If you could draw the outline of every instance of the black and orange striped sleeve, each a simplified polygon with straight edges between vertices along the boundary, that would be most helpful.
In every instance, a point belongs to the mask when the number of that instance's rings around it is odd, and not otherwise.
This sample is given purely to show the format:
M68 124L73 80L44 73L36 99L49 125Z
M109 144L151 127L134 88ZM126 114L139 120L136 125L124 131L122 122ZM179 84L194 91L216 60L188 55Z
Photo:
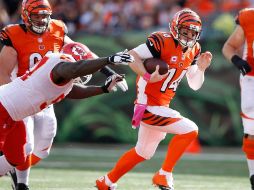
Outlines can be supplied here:
M158 58L162 57L161 56L161 52L164 46L164 40L161 34L162 33L156 32L154 33L152 33L147 39L146 44L153 56L153 57Z
M195 65L197 62L197 60L201 53L201 47L199 43L197 41L195 48L195 54L194 59L191 65Z
M0 42L4 45L13 47L12 41L11 40L8 34L8 30L9 29L5 28L1 30L0 35Z
M235 23L238 25L240 25L239 16L239 12L235 17Z

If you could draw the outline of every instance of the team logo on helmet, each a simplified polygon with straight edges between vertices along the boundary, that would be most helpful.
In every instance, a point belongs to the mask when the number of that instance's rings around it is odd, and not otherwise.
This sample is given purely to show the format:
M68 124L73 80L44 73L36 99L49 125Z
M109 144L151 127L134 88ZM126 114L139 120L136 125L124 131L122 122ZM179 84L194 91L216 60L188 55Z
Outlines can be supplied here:
M70 43L63 46L61 52L63 52L63 53L71 55L76 61L78 61L82 59L89 59L93 58L93 54L91 52L88 48L88 47L80 43L76 42L72 43Z
M82 57L87 55L87 53L84 49L79 46L73 46L72 49L72 53L76 56L81 56L81 59Z

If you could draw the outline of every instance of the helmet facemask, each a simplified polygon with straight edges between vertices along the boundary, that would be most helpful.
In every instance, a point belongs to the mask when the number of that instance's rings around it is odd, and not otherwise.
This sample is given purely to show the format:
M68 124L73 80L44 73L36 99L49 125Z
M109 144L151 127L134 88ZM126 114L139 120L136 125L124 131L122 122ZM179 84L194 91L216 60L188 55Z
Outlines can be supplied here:
M48 27L48 26L50 19L50 15L52 14L45 12L41 13L32 13L29 15L27 15L28 19L28 20L30 24L28 27L34 32L38 34L41 34L45 32Z
M177 33L177 38L179 42L182 46L192 48L200 38L201 29L197 26L193 25L188 26L184 25L181 25L176 29Z

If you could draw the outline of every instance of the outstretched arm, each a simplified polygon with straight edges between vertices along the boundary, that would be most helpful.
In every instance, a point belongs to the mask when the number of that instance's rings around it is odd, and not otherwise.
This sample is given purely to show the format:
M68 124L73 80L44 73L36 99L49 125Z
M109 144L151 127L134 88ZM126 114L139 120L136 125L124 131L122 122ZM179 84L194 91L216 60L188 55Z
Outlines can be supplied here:
M72 63L74 62L62 62L56 65L52 71L53 77L54 82L63 81L68 81L72 79L74 79L80 76L84 76L90 74L91 74L97 71L109 63L107 58L98 58L100 59L88 60L82 60Z
M78 77L83 76L94 73L103 67L108 64L119 65L125 65L133 61L133 57L126 53L121 53L123 54L115 54L108 57L101 58L90 60L82 60L75 62L61 62L54 67L52 71L53 81L58 84L63 82L67 82Z
M70 93L66 96L66 98L75 99L82 99L94 96L99 95L104 93L101 87L102 86L86 86L78 84L74 84L72 89Z
M82 99L98 95L105 93L110 93L108 92L114 91L118 82L122 81L123 78L120 76L116 74L115 75L109 76L106 80L104 85L102 86L86 86L79 84L74 84L72 89L71 92L65 97L72 99Z

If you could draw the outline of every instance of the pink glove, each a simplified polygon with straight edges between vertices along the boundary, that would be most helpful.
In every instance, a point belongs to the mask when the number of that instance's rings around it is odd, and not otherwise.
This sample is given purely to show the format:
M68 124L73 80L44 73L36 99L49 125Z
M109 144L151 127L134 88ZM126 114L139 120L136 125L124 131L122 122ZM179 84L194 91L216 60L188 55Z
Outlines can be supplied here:
M134 113L132 119L132 128L135 129L138 127L139 127L140 123L141 120L146 109L147 105L145 104L136 104L135 106Z

